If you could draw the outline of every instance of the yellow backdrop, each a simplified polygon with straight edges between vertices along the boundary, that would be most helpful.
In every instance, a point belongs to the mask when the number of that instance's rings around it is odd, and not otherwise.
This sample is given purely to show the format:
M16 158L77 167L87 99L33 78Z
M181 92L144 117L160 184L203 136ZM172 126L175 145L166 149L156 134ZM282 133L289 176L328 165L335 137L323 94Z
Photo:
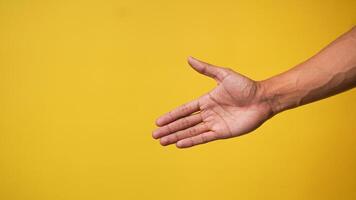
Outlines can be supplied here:
M191 55L215 64L230 67L256 80L261 80L288 69L312 55L356 23L356 1L352 0L230 1L226 0L214 1L181 0L177 1L152 0L98 1L74 1L0 0L0 200L46 200L177 199L225 199L291 200L308 199L356 199L356 92L352 91L278 115L250 135L183 150L173 147L162 147L151 138L155 117L210 90L216 83L191 70L186 63L186 56Z

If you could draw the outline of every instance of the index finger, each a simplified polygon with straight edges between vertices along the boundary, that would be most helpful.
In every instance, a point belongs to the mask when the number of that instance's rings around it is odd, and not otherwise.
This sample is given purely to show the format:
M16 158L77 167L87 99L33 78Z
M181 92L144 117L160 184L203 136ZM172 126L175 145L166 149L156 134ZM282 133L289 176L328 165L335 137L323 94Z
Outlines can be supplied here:
M199 111L199 102L197 99L182 105L171 111L163 115L156 120L156 125L158 126L162 126L172 122L176 120L189 115L195 112Z

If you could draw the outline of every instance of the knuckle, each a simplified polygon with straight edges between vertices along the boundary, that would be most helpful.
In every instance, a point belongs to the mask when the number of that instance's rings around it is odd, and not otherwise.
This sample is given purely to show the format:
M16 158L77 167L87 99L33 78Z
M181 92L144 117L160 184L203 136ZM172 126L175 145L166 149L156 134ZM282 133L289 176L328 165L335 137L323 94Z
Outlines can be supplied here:
M222 133L224 134L220 134L216 137L219 139L227 139L231 137L232 136L228 133Z
M193 138L189 138L191 139L189 140L191 144L191 146L197 145L196 144L196 143L194 139Z
M189 111L189 105L188 104L184 104L181 108L181 111L185 113Z
M175 133L176 134L172 134L172 140L170 141L175 142L179 140L179 134Z
M178 140L184 139L183 134L182 136L181 132L179 132L175 134L175 141L180 141Z
M173 117L174 112L173 114L174 111L169 111L167 114L168 118L171 120L175 119Z
M225 69L221 71L223 71L223 74L221 74L225 77L227 77L227 76L235 73L233 69L229 68L223 68Z
M186 118L183 118L181 121L181 125L185 127L189 126L190 123L189 122Z
M207 141L207 139L205 135L203 134L201 134L201 137L202 143L206 143Z
M192 128L187 130L187 134L190 136L194 136L194 134L196 130L196 128L194 127Z
M173 127L170 127L173 125L169 124L167 125L166 126L167 130L170 134L172 131L173 129L174 131Z
M221 140L221 137L220 139L218 134L213 134L212 139L213 140Z
M204 65L202 65L201 70L202 73L205 74L207 70L207 67Z
M230 72L233 71L230 67L226 67L225 69Z
M229 67L225 67L227 68L224 68L226 73L232 73L233 71L234 70Z

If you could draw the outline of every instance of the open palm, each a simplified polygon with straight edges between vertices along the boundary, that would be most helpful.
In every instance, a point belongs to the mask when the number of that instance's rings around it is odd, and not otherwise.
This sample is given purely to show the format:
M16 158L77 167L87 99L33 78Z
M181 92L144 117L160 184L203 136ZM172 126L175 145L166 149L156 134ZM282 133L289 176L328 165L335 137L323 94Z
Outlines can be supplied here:
M156 124L160 127L153 132L153 137L160 140L161 145L167 145L175 143L180 148L184 148L216 140L229 138L241 135L252 131L257 128L265 121L272 116L272 111L268 103L262 98L263 90L258 83L229 69L215 66L190 57L188 60L189 64L198 72L215 79L218 84L216 88L204 95L171 111L157 119Z

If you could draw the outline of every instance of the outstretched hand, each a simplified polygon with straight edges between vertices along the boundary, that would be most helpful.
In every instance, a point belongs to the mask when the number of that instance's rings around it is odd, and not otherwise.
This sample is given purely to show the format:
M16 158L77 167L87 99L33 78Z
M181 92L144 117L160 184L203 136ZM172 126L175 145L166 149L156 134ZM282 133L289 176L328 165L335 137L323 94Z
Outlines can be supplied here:
M220 139L224 139L239 136L252 131L259 127L265 121L273 115L272 109L268 102L263 99L263 89L259 83L237 73L230 69L215 66L195 59L189 56L188 62L195 71L212 78L217 82L216 88L204 95L173 110L158 118L155 124L160 127L153 132L153 138L160 139L161 145L167 145L176 143L176 147L184 148Z

